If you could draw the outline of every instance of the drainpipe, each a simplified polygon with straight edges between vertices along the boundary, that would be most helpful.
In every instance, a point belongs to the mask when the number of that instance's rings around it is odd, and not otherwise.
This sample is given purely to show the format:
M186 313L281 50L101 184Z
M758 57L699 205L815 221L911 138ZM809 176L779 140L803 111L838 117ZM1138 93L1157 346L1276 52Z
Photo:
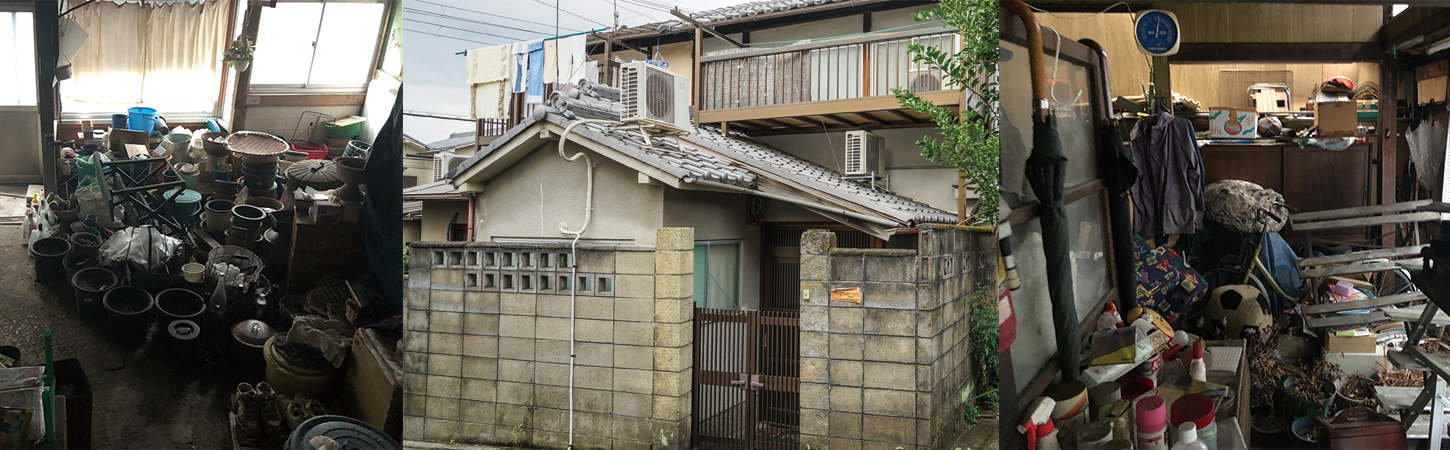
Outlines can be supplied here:
M468 211L467 234L467 241L471 242L474 241L475 231L475 225L476 221L475 217L476 195L470 194L468 196Z
M841 215L894 229L900 227L902 223L832 207L812 202L792 198L751 189L697 178L693 176L686 176L681 180L688 184L711 188L706 190L720 190L762 197L794 204L814 210Z
M576 126L592 123L622 125L620 122L596 119L582 119L569 124L559 138L558 151L560 156L571 163L583 156L586 166L586 199L584 223L576 232L567 229L566 223L560 222L559 232L568 235L572 235L570 263L572 268L569 282L577 283L577 243L587 229L592 218L592 194L593 190L592 161L586 153L579 152L567 157L564 150L568 136ZM578 288L577 284L570 291L570 347L568 407L569 411L569 428L568 449L574 449L574 382L576 355L575 345L576 341L576 295Z

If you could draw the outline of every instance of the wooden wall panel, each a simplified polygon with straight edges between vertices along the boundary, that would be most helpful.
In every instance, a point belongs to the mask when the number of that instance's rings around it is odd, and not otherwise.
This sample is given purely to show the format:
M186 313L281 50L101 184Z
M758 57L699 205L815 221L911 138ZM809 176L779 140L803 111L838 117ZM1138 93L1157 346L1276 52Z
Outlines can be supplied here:
M1219 106L1219 79L1221 70L1274 71L1286 70L1293 72L1293 81L1290 85L1292 97L1291 108L1296 111L1304 107L1310 95L1318 84L1335 76L1345 76L1357 83L1368 81L1380 83L1379 64L1370 63L1315 64L1180 64L1172 66L1172 76L1174 91L1199 101L1204 107Z
M1243 4L1228 3L1165 3L1161 8L1174 12L1181 24L1182 42L1372 42L1383 20L1383 6L1371 5Z
M1246 5L1222 3L1184 3L1165 8L1175 12L1183 23L1184 42L1297 42L1372 41L1382 16L1380 6L1357 6L1270 4ZM1062 39L1090 38L1103 45L1107 53L1112 92L1114 96L1142 95L1149 81L1151 61L1136 50L1132 32L1132 15L1125 13L1090 14L1078 13L1038 14L1038 21L1062 34ZM1294 72L1294 81L1291 86L1295 111L1302 107L1317 83L1334 76L1347 76L1356 82L1369 81L1379 82L1379 69L1376 63L1348 63L1340 64L1174 64L1171 75L1174 91L1199 101L1204 107L1217 106L1219 70L1290 70ZM1047 63L1050 76L1053 55L1049 54ZM1043 40L1052 40L1058 37L1047 34Z

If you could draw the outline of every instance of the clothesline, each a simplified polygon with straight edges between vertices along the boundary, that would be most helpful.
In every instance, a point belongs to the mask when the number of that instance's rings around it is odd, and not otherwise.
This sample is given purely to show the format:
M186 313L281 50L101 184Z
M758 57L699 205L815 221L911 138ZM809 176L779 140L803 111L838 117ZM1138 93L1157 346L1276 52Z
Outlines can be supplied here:
M607 30L606 28L601 28L599 29L582 32L556 36L541 39L541 41L557 40L558 39L571 37L586 34ZM455 53L455 55L467 55L467 50Z

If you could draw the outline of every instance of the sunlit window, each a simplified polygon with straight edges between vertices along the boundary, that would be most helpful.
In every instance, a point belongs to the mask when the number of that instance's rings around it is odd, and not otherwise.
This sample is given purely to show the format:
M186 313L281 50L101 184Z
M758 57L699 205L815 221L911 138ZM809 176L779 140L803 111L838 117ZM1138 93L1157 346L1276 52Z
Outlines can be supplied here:
M36 106L36 93L33 18L29 12L0 12L0 106Z
M362 89L368 81L374 61L385 8L383 4L370 2L279 2L276 7L263 9L259 26L251 83L254 88Z

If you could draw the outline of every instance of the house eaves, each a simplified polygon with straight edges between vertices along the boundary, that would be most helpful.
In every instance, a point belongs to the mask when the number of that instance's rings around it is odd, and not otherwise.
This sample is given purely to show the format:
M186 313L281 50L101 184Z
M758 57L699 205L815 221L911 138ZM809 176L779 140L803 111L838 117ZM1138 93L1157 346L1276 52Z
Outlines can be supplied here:
M725 34L734 34L746 30L765 29L880 11L913 7L937 2L931 1L901 0L769 0L739 4L691 14L692 18ZM694 26L679 20L670 20L621 29L611 36L634 45L652 46L692 41ZM606 42L598 39L592 39L587 42L591 45Z
M614 129L598 124L575 126L568 139L597 153L671 187L680 188L684 178L702 179L744 187L752 187L756 177L747 170L731 166L716 158L693 150L683 150L673 139L653 138L647 143L637 130ZM526 120L464 162L448 175L456 186L480 182L493 177L537 147L536 142L549 141L549 145L557 145L556 140L573 121L559 114L548 113L541 119L536 117Z
M596 153L677 189L708 190L760 196L795 204L879 237L888 237L896 229L922 223L955 223L958 218L954 214L888 191L870 188L823 166L763 145L728 136L711 127L690 127L688 136L645 139L636 129L589 123L574 127L568 139ZM463 191L477 191L488 180L533 151L556 152L555 147L540 149L539 145L554 145L565 128L585 117L618 117L617 104L591 93L595 90L611 89L586 83L568 99L558 92L530 118L507 131L502 137L480 150L449 174L454 187L466 187Z

